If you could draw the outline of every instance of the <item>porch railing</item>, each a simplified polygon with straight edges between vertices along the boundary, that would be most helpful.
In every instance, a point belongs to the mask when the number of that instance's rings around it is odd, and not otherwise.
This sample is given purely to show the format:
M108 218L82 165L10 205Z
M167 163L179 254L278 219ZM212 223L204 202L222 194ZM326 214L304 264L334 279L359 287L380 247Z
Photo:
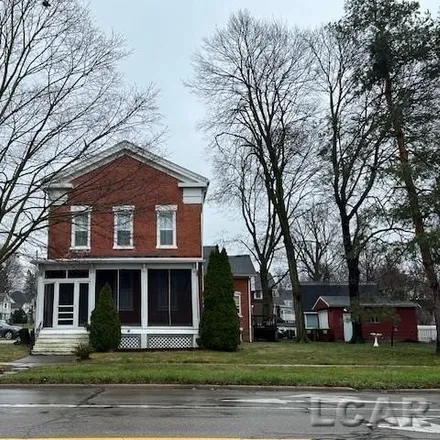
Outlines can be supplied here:
M38 338L43 325L43 322L40 322L38 326L35 330L35 339L37 339Z

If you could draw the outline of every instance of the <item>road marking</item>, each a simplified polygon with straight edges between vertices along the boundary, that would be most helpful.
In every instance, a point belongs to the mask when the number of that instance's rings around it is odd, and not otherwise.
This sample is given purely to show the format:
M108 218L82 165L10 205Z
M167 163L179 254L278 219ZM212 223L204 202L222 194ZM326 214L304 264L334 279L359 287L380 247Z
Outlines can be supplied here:
M379 423L377 427L382 428L414 432L434 434L440 434L440 425L427 422L427 420L420 420L414 417L412 420L411 426L404 426L407 422L407 418L397 417L392 419L393 424L383 423Z
M277 439L278 438L252 438L224 437L82 437L78 438L74 437L63 437L49 438L43 437L45 438L26 438L26 440L91 440L205 440L203 439L210 440L313 440L307 436L307 438L301 437ZM0 438L0 440L24 440L19 438Z

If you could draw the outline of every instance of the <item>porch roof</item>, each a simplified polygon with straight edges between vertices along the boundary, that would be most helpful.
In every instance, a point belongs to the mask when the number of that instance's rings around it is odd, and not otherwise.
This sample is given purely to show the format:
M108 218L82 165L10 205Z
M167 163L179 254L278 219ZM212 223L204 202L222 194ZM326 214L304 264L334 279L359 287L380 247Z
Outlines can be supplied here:
M203 258L193 257L184 257L180 258L170 257L124 257L94 258L86 258L64 259L44 259L32 260L32 264L59 265L61 264L66 265L68 264L73 265L98 264L144 264L148 263L169 264L194 263L203 262Z

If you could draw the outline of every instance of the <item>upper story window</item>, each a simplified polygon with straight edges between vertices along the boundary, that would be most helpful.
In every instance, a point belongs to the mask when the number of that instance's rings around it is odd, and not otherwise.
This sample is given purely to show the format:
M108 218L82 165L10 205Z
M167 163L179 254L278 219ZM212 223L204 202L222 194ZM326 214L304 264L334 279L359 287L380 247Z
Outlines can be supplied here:
M119 206L113 208L114 214L114 248L133 248L133 220L134 206Z
M72 220L71 248L75 249L90 249L90 244L91 212L91 208L87 206L71 206Z
M176 221L177 205L156 205L157 217L157 248L177 248L176 227Z
M254 299L257 300L262 300L263 298L263 292L260 290L256 290L254 293Z

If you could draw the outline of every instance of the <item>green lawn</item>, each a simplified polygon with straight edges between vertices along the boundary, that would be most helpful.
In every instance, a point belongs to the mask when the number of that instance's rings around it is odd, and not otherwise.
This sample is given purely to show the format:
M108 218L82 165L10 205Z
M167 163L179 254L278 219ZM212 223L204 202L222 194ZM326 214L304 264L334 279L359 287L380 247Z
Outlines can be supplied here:
M80 364L36 368L13 375L5 376L0 383L66 383L89 384L128 383L164 384L256 385L322 386L342 386L360 389L426 388L440 388L440 371L438 367L425 367L417 368L411 367L395 369L387 367L278 367L257 367L237 365L225 365L213 367L208 364L193 365L181 364L153 365L132 364L129 369L125 364L115 364L109 365L88 363Z
M243 344L243 348L236 352L227 353L201 350L183 351L123 352L96 354L92 355L93 363L100 364L118 363L129 364L157 364L182 363L249 364L253 365L258 364L293 365L297 364L318 365L384 365L440 366L440 357L434 354L434 345L428 344L404 343L396 344L393 348L384 343L375 348L370 342L363 345L354 345L342 343L316 343L300 344L290 342Z
M21 345L7 344L0 344L0 363L13 361L24 357L29 354L29 347Z
M299 344L291 342L245 344L241 350L233 353L224 353L201 350L187 351L123 352L100 354L93 354L91 360L83 362L74 362L67 365L45 366L6 376L0 379L0 383L68 383L91 384L120 383L240 385L342 386L352 387L358 389L433 388L440 388L440 357L435 355L433 345L417 344L397 344L393 349L384 343L378 348L374 348L371 343L363 345L353 345L334 343L319 343Z

